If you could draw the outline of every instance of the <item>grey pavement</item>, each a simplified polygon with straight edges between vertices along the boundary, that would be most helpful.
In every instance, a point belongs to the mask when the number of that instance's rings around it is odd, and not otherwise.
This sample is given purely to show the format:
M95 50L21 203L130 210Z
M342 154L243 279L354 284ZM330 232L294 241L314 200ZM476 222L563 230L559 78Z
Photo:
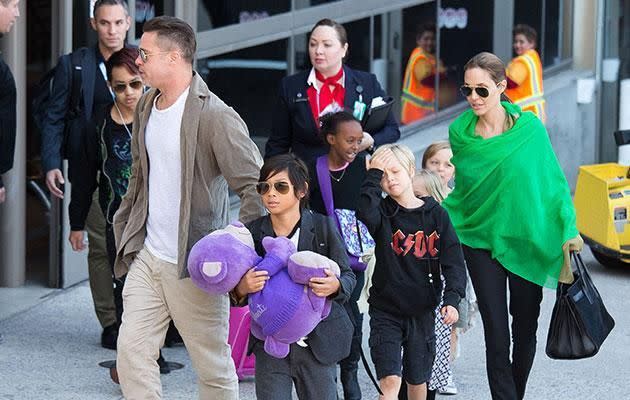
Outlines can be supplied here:
M115 352L99 347L100 328L94 314L88 285L84 283L65 290L44 291L46 295L24 309L7 316L7 312L0 313L0 400L22 400L121 399L122 395L118 386L110 381L107 370L98 366L99 362L115 358ZM630 399L630 317L627 312L630 271L613 271L605 269L595 262L589 252L585 251L585 256L596 284L617 324L598 355L591 359L576 361L553 361L544 355L544 344L552 306L554 301L554 292L546 290L540 319L538 351L528 388L527 399L553 400L558 399ZM460 393L456 396L447 396L455 400L490 399L485 373L484 346L481 324L479 320L477 325L461 337L461 355L454 365L455 377ZM197 399L196 378L186 351L183 347L164 349L165 359L185 364L185 368L162 376L164 399ZM14 289L0 289L0 304L17 303L25 294ZM376 394L363 369L360 375L365 399L376 399ZM254 399L254 381L248 380L240 384L241 399ZM34 296L28 290L29 301Z

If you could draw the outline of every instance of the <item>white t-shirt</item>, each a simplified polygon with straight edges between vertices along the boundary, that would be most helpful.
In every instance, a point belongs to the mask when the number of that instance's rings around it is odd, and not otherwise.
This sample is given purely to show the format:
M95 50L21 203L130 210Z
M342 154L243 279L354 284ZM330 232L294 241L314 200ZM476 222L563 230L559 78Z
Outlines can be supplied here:
M181 151L180 146L181 126L185 103L189 92L189 87L180 96L173 105L160 111L156 106L159 96L156 97L147 124L145 134L146 145L149 161L148 188L148 217L146 226L147 234L145 241L145 245L152 254L163 260L174 264L178 263L178 235L181 193Z
M297 250L298 246L298 245L300 233L300 228L297 228L293 235L289 238L293 243L295 246Z

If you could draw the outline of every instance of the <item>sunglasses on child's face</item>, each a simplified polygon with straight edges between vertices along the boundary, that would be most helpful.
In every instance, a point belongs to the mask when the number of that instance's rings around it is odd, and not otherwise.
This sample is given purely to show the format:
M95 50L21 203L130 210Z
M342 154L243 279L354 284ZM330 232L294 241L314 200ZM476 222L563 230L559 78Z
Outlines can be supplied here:
M142 88L144 83L140 80L136 80L126 83L120 83L113 85L113 89L115 93L124 93L127 87L128 86L132 88L134 90L138 90Z
M485 98L489 96L489 92L488 88L484 87L475 87L464 85L463 84L460 88L461 93L464 97L468 97L472 95L473 89L477 94L477 95L483 98Z
M275 190L275 191L283 195L287 194L290 190L290 185L288 182L280 181L272 184L265 182L261 182L257 183L256 188L257 192L261 195L264 195L270 191L272 186Z

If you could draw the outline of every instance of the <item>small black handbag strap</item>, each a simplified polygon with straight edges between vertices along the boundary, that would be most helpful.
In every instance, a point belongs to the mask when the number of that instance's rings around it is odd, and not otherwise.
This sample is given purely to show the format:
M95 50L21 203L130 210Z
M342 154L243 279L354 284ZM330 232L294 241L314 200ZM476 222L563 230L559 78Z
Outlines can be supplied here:
M577 275L582 278L583 284L585 290L583 291L585 295L591 304L595 300L596 294L595 288L587 268L581 256L578 252L572 251L571 255L577 268Z

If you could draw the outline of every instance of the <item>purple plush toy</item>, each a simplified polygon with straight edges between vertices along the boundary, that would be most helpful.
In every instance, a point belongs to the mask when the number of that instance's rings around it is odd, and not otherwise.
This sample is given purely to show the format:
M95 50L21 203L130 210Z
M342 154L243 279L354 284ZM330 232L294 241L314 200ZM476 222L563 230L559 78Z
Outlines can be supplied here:
M309 251L301 251L294 254L289 258L288 267L270 273L270 277L262 291L249 295L249 302L252 319L251 329L254 336L265 342L264 348L267 353L277 358L285 358L289 352L290 344L297 342L306 336L329 314L332 302L329 298L316 296L307 284L311 277L325 277L324 269L330 269L336 276L340 276L340 269L337 263L322 255ZM263 245L268 238L264 238Z
M251 234L243 224L237 221L220 230L216 230L199 240L191 249L188 260L188 268L192 281L201 289L211 294L218 295L229 293L236 286L244 274L253 266L269 268L280 268L286 266L289 256L296 251L295 246L291 241L285 238L269 238L265 247L267 254L264 259L258 256L254 249L254 243Z
M341 274L338 264L326 257L310 251L297 252L294 243L284 237L264 237L262 243L267 255L263 258L256 254L251 234L241 222L234 222L222 230L215 231L199 240L192 248L188 260L188 268L192 281L203 290L212 294L219 295L228 293L237 285L243 275L253 266L259 269L268 271L270 278L261 291L249 295L249 305L252 318L251 329L254 336L265 342L264 348L267 353L277 358L283 358L288 355L290 344L297 342L309 334L330 312L331 299L316 296L307 285L311 277L325 277L324 269L329 268L337 277Z

